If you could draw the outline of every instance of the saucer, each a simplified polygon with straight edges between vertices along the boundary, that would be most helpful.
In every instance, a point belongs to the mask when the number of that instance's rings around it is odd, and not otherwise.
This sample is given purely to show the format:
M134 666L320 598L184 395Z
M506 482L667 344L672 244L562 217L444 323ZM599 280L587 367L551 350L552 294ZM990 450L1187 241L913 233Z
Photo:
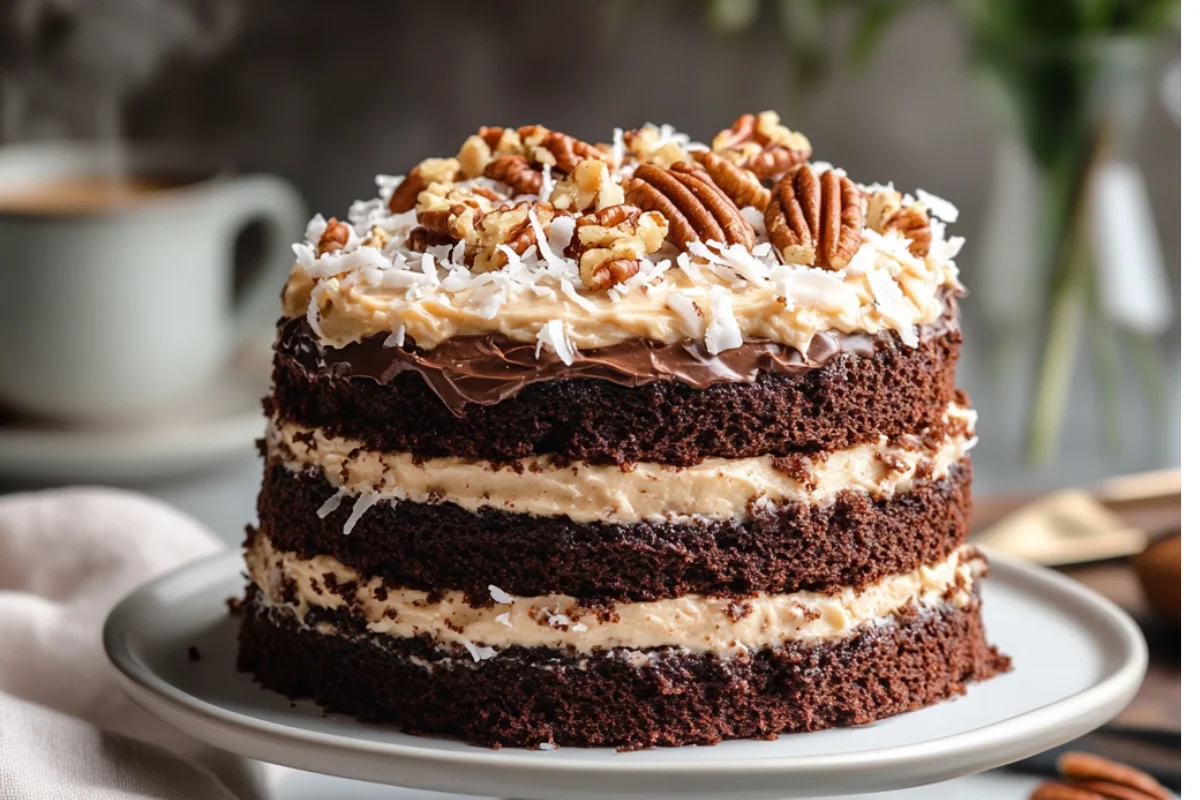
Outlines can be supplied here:
M180 402L167 416L140 427L104 428L76 428L21 419L4 419L0 424L0 479L21 482L137 482L171 477L208 468L240 455L253 456L255 440L262 436L265 424L260 400L268 391L271 355L269 341L250 345L238 352L227 367L196 394Z

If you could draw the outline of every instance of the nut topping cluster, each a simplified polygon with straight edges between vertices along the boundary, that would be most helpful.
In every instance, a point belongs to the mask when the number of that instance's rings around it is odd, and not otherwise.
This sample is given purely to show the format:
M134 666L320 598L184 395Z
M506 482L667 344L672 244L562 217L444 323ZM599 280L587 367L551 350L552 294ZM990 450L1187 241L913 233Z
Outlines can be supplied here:
M781 124L778 114L767 110L756 115L744 114L737 119L730 128L718 133L712 144L712 151L726 158L738 166L745 167L761 179L772 179L808 160L812 152L811 144L803 134L790 130Z
M454 158L430 158L424 160L410 171L394 192L389 203L389 209L394 213L403 213L415 207L419 194L434 182L450 183L455 180L460 172L460 162Z
M580 276L586 289L609 290L638 272L641 259L658 251L667 237L668 221L659 211L644 211L635 205L612 205L578 218L572 240L564 251L565 255L579 260Z
M626 193L627 201L643 210L660 212L669 222L668 240L681 250L686 250L689 243L714 240L726 244L741 244L749 249L755 245L755 232L733 201L716 184L704 169L694 164L678 162L667 170L652 164L641 164L635 171Z
M921 258L929 253L933 232L924 206L888 188L866 193L837 170L816 171L807 163L812 151L807 137L784 126L774 112L742 115L713 139L711 149L691 142L668 127L647 126L623 132L615 145L592 144L544 126L482 127L465 141L455 157L424 159L396 187L387 206L394 214L414 211L419 226L409 232L404 246L415 251L461 243L466 263L479 270L497 269L537 244L536 227L529 222L531 212L543 227L559 216L568 215L577 221L567 256L579 259L581 280L587 289L607 290L640 271L639 260L660 250L665 240L683 253L696 243L754 248L760 239L750 218L756 219L783 263L837 270L846 266L859 249L865 227L879 234L896 230L909 240L910 253ZM332 227L321 239L322 252L346 245Z
M911 205L904 206L900 193L891 189L881 189L870 196L867 206L866 224L869 228L882 234L890 230L899 230L910 242L910 250L913 254L921 257L928 255L932 238L929 217L922 207Z

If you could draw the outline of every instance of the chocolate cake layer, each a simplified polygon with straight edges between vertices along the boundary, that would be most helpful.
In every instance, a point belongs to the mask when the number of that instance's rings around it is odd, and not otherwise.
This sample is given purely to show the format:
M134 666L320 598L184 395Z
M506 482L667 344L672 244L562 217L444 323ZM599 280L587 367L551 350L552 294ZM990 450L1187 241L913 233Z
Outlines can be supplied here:
M276 547L308 557L326 554L366 575L378 575L389 585L425 589L460 589L475 602L488 603L490 584L520 596L560 592L586 601L613 602L652 600L693 593L735 595L757 592L833 591L846 586L860 588L887 576L941 560L966 539L971 519L971 462L963 460L942 481L919 481L911 492L878 501L861 492L844 491L829 505L786 505L773 510L755 509L749 519L706 522L575 523L563 516L544 517L490 510L477 514L449 503L381 502L366 510L348 536L342 530L353 504L347 501L322 519L316 513L333 492L324 476L312 472L296 473L278 464L267 467L258 507L261 529Z
M567 746L646 747L712 743L731 738L772 738L779 734L865 724L963 693L967 684L1009 669L1009 660L987 644L977 602L961 610L946 607L936 612L906 613L849 638L818 645L762 649L739 660L683 651L612 651L587 658L544 649L510 648L477 663L464 653L451 659L425 641L369 634L346 613L310 614L306 622L324 621L343 633L324 634L300 625L293 615L270 612L258 604L252 587L244 611L237 668L250 672L263 686L294 698L312 698L329 710L395 726L413 734L450 734L482 745L535 747L546 742Z
M928 429L940 436L944 407L956 398L954 376L962 335L950 327L936 335L925 336L916 348L905 346L894 333L881 334L869 356L843 351L820 367L792 373L760 371L753 382L715 383L702 389L666 379L632 387L597 378L570 378L529 384L515 396L495 405L469 404L458 417L418 372L399 370L386 384L369 377L347 377L328 371L309 371L303 359L285 349L276 354L274 395L266 402L268 413L336 435L361 440L369 449L406 451L422 457L455 456L501 462L543 453L596 463L655 462L687 466L707 456L732 458L838 449L875 440L882 434L896 435Z

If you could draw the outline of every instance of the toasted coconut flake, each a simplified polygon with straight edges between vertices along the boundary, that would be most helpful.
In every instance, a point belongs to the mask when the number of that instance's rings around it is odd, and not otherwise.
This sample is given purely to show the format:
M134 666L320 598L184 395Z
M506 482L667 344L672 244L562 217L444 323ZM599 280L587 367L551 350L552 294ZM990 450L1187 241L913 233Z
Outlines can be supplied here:
M406 335L406 326L401 323L384 341L384 347L403 347Z
M323 519L327 517L332 513L340 506L343 499L348 493L343 489L338 489L335 493L324 502L318 509L316 514L319 519Z
M710 294L711 302L711 319L705 333L705 345L710 354L715 355L726 350L741 346L743 339L738 322L732 310L732 296L729 290L722 287L715 287Z
M487 660L497 655L498 651L490 646L480 646L470 641L464 640L462 644L472 657L475 662Z
M554 319L542 326L537 335L538 346L535 350L535 358L540 357L542 345L549 345L558 357L565 365L569 366L576 360L573 345L567 337L563 321L559 319Z
M359 495L356 499L351 512L343 527L343 534L349 535L363 514L382 498L381 494L374 492L367 492Z
M960 212L954 204L938 196L917 188L916 193L917 198L925 207L928 213L948 223L956 223Z
M874 270L866 274L867 281L875 297L875 305L881 316L890 321L896 326L903 342L910 347L915 347L919 344L913 320L914 314L911 306L906 302L901 288L891 276L880 270Z
M678 292L668 295L666 304L682 318L685 333L690 339L698 340L704 335L704 327L703 318L695 303Z
M514 601L514 597L510 594L501 589L495 585L488 585L489 594L496 603L504 605L511 605Z

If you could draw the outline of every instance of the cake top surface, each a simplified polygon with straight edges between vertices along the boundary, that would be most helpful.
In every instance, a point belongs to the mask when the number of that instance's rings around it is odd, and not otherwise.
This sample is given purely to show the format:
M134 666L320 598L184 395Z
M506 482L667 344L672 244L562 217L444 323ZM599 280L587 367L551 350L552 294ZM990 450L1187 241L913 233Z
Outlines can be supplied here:
M754 337L803 350L820 332L871 333L893 330L910 346L917 344L917 326L935 322L945 311L946 296L961 291L955 259L963 240L944 231L958 217L954 206L928 193L902 194L889 185L857 183L829 164L811 161L808 139L784 127L773 112L742 116L705 146L665 125L614 131L613 142L593 145L541 126L478 129L452 158L427 158L402 177L379 175L377 197L353 203L345 220L313 217L303 242L293 245L297 260L282 299L286 317L305 317L322 342L337 347L383 333L387 344L429 350L454 337L493 334L542 346L569 365L577 353L640 338L668 344L698 340L714 355Z

